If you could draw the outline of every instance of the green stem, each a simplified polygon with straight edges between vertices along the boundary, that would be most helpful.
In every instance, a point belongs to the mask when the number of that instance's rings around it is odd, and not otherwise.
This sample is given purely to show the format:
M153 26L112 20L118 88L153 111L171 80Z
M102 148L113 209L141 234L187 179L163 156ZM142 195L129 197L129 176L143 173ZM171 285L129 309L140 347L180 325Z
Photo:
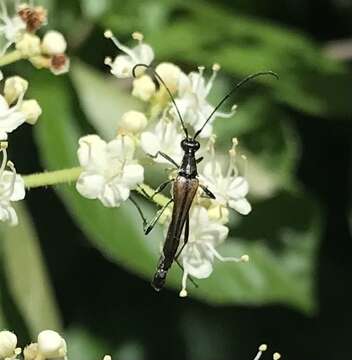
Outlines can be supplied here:
M45 172L23 176L24 181L27 188L33 188L51 185L66 183L76 181L83 170L79 167L74 168L66 169L49 172Z
M141 184L138 186L140 187L135 190L144 196L147 194L150 197L154 194L155 190L149 186L145 184ZM154 196L152 201L161 206L164 206L169 200L167 197L159 193L160 194L158 194ZM150 200L150 198L146 198L149 200Z
M0 67L3 66L13 63L22 59L23 59L23 57L22 53L18 50L14 50L0 57Z
M60 184L73 182L77 180L82 171L81 167L76 167L67 169L60 170L40 173L22 176L25 183L26 188L30 189L32 188L43 187L47 186ZM146 184L142 184L135 190L144 196L149 200L152 195L154 194L155 190ZM163 207L169 200L167 197L161 194L158 194L153 197L153 202ZM147 194L149 198L145 195Z

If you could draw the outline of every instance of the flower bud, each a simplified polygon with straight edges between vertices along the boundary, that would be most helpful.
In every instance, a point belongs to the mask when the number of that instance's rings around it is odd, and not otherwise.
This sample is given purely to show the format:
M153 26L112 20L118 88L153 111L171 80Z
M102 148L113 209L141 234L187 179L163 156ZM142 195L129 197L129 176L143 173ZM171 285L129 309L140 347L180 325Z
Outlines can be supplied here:
M4 95L6 100L8 104L12 104L14 102L18 99L20 95L24 94L27 91L28 87L28 81L19 76L14 76L6 79L4 87Z
M133 86L132 95L144 101L148 101L154 94L156 89L156 87L150 76L146 75L142 75L141 77L134 79L133 84Z
M124 129L132 133L137 133L141 131L146 127L147 123L147 119L145 115L141 112L137 111L129 111L125 113L124 113L121 119L120 126Z
M40 39L38 36L28 33L24 33L20 40L16 43L16 49L20 51L24 57L28 57L28 58L41 54Z
M158 74L163 80L171 92L173 93L177 91L179 79L181 72L180 68L172 63L165 62L158 65L155 70Z
M17 338L15 334L9 331L0 331L0 359L10 358L14 356L16 353L17 342Z
M44 36L41 44L42 52L49 55L55 55L62 54L66 51L67 45L66 41L64 37L60 32L51 30L53 31L48 31Z
M25 360L36 360L38 356L38 345L37 343L33 343L25 347L24 352L23 350L23 355Z
M21 19L26 25L26 30L33 33L37 31L40 27L46 23L47 19L47 11L44 7L40 6L38 6L34 7L24 3L19 5L17 12L18 15Z
M43 330L38 336L38 350L41 355L46 359L59 358L66 356L67 352L66 342L57 332L50 330Z
M58 55L53 55L50 62L50 70L52 73L56 75L60 75L68 72L69 71L70 63L70 59L64 54L56 54Z
M26 118L26 122L32 125L34 125L37 121L42 112L42 110L40 106L36 100L32 99L28 100L24 100L21 105L20 110L21 112L25 114Z

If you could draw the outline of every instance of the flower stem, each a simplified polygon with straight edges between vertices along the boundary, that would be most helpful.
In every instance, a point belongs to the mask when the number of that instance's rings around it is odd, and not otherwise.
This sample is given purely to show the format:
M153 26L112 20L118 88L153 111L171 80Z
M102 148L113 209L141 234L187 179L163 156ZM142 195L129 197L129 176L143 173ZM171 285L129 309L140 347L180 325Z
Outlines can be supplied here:
M27 175L22 176L25 183L26 188L30 189L34 188L73 182L77 180L82 171L81 166L72 168L54 171ZM169 200L165 195L159 194L155 195L152 200L150 199L155 192L155 190L149 186L145 184L140 184L136 191L143 195L149 200L150 200L163 207Z
M80 167L74 167L74 168L59 170L50 172L46 172L34 174L23 176L23 179L27 188L33 188L51 185L53 185L71 182L77 180L82 170Z
M153 201L154 202L159 205L162 206L166 205L167 202L168 204L169 199L165 196L161 194L160 193L155 195L152 200L151 200L151 196L155 193L155 190L149 186L145 184L140 184L138 188L135 190L144 196L149 200Z
M22 53L18 50L14 50L0 57L0 67L3 66L13 63L22 59L23 59L23 57Z

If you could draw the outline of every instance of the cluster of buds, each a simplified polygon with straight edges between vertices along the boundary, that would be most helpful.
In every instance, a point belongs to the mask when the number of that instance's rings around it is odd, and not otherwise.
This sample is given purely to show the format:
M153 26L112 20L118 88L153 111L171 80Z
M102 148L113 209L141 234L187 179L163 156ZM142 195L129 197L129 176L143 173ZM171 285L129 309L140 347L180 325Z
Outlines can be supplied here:
M154 59L154 52L151 46L145 43L143 35L138 32L131 34L136 46L130 47L122 44L108 29L104 34L124 54L118 54L115 58L107 57L105 63L116 78L131 80L131 95L139 99L144 111L130 110L123 114L117 125L117 138L107 143L94 134L80 139L78 155L83 171L77 183L77 190L84 196L91 199L98 199L106 206L119 206L129 198L130 191L136 189L144 180L144 173L140 157L150 157L156 163L170 165L170 161L159 153L167 154L176 165L181 163L183 152L180 144L185 135L179 117L181 116L191 135L200 129L206 118L213 112L213 116L200 133L201 147L197 154L205 159L199 166L199 181L216 195L216 199L205 199L202 189L197 193L190 212L190 228L188 242L180 256L184 271L180 296L187 296L186 283L189 276L201 279L209 277L213 270L214 259L222 261L248 262L248 255L225 258L216 249L228 236L229 209L231 208L246 216L252 209L246 198L249 188L245 178L246 158L237 155L237 139L233 139L228 160L224 161L215 151L215 135L213 129L213 123L216 119L234 116L235 106L227 113L219 111L209 102L208 98L220 68L219 64L214 64L210 76L206 77L205 68L200 66L197 71L186 74L174 63L164 62L156 65L154 74L157 81L146 70ZM167 209L159 221L167 229L170 219L171 210ZM177 169L169 170L169 178L174 179ZM239 158L243 164L244 175L240 175ZM225 165L226 171L222 172Z
M15 48L20 54L22 58L27 59L35 66L39 68L48 68L53 73L57 75L67 72L69 68L69 59L65 53L67 46L64 36L59 32L51 30L45 33L42 39L37 35L37 30L47 23L47 10L41 6L34 6L29 4L23 3L15 7L15 15L9 16L6 6L1 1L0 28L0 34L6 39L6 44L2 51L3 55L8 48L14 44Z

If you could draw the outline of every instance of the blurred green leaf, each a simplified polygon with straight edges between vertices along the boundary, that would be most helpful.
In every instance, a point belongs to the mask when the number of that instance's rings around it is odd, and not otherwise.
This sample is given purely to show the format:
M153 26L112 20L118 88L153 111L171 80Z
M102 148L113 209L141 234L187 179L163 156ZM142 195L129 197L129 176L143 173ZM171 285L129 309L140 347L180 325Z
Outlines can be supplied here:
M292 202L296 204L295 211L298 204L306 209L303 228L281 228L278 215L268 207L263 214L268 222L277 232L281 241L288 237L287 232L291 236L287 250L277 255L265 244L265 236L260 237L250 244L241 240L234 242L229 241L220 251L224 255L240 255L247 252L253 259L251 264L216 264L216 269L209 279L201 282L199 289L190 291L191 295L203 301L215 304L247 303L258 304L273 302L284 302L306 311L312 310L313 304L310 288L311 272L307 270L311 265L313 249L318 235L316 229L317 221L315 209L306 197L300 196L287 204L289 208ZM162 237L160 229L153 230L152 236L146 238L143 234L137 212L126 203L119 209L104 208L99 202L84 199L75 191L74 186L60 186L56 188L72 216L95 246L108 258L135 273L149 280L154 272L158 257L160 241ZM43 73L31 82L33 95L40 103L43 109L41 120L35 128L37 141L42 159L48 170L77 165L76 155L77 141L80 133L72 111L75 106L71 99L65 79L61 78L48 78ZM180 271L175 266L169 277L168 286L180 289ZM289 258L291 249L300 250L299 257L292 257L291 268L283 259ZM300 281L291 281L300 273ZM303 239L306 244L304 250L301 249ZM300 215L292 212L292 218ZM272 214L272 219L267 219L268 214ZM261 230L254 221L253 226Z
M106 341L103 340L91 334L90 332L83 328L77 327L71 327L65 331L65 339L67 343L69 350L70 358L77 360L92 360L103 359L103 356L106 355L106 350L108 347Z
M90 67L78 61L72 64L70 73L82 107L85 112L90 123L105 139L111 139L116 135L117 125L124 112L128 110L139 110L141 107L141 102L138 101L121 88L120 83L112 76L104 76Z
M262 70L272 70L280 74L280 81L272 81L265 79L257 79L272 89L272 94L277 100L306 113L323 117L338 117L345 118L352 115L352 109L349 105L349 96L352 92L352 76L343 64L325 57L318 47L303 34L285 29L283 26L269 24L267 20L253 19L237 14L232 14L216 5L201 1L178 2L176 17L171 10L177 5L170 6L168 21L162 22L157 30L143 29L146 34L147 41L152 45L156 53L156 58L160 60L164 59L193 64L211 65L216 62L220 63L225 71L237 77L241 77ZM130 13L115 11L110 12L102 19L102 24L113 29L117 35L135 31L136 14L140 11L141 5L136 4L136 8L130 8ZM216 24L216 28L208 24Z
M15 227L7 227L4 232L3 245L3 255L4 268L9 289L12 297L25 321L32 336L36 336L38 332L44 329L49 328L60 330L61 323L57 307L44 260L43 260L39 242L29 215L23 205L16 205L16 211L20 220L19 225Z

